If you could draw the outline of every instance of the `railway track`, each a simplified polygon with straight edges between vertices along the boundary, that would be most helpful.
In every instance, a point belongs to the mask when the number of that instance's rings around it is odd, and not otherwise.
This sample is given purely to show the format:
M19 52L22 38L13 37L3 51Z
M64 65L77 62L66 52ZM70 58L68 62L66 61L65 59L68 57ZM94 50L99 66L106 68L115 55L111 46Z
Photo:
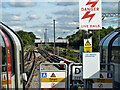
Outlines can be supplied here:
M28 78L26 79L28 79L25 86L27 90L28 89L29 89L30 86L33 78L35 75L35 70L37 70L37 68L40 64L41 63L46 61L52 63L60 63L60 61L65 61L65 59L57 56L55 55L50 55L47 51L37 48L33 48L35 49L30 50L32 49L28 50L28 51L25 55L24 59L25 67L26 70L25 70L27 74ZM61 69L60 65L55 65L56 68ZM66 60L69 64L71 62L69 62ZM38 54L40 55L37 55Z
M33 47L31 51L31 49L29 50L28 51L25 55L24 60L25 65L24 63L25 67L25 71L27 74L27 81L25 87L27 90L29 88L32 80L34 76L35 71L39 65L41 63L45 61L45 59L42 59L43 57L39 55L40 56L35 55L38 53L35 49L35 47L33 50Z
M38 52L48 61L51 63L61 63L59 62L64 60L57 57L54 55L50 55L47 51L37 48ZM59 69L61 69L60 66L61 65L53 65Z

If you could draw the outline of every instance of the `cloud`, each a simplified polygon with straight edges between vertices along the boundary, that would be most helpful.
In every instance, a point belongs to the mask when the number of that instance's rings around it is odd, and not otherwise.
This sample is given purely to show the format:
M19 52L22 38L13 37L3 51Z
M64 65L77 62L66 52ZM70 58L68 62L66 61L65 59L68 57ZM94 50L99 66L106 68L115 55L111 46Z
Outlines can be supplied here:
M35 15L36 14L32 14L27 17L31 20L39 19L39 16Z
M11 26L24 26L25 24L26 23L22 20L24 20L20 15L7 13L2 13L2 21L6 23Z
M57 21L61 23L72 22L79 22L79 17L69 16L60 16L62 17L58 17L57 20Z
M42 30L40 29L38 29L37 32L42 32Z
M57 5L60 6L69 6L78 5L80 3L76 2L57 2Z
M102 2L119 2L120 0L102 0Z
M20 26L12 26L11 29L16 30L14 31L18 30L22 30L23 28Z
M10 2L7 4L13 7L31 7L36 5L36 3L34 2Z
M21 21L7 21L1 20L3 21L7 24L11 26L25 26L27 24L25 22Z
M20 21L24 19L20 16L21 15L7 13L2 13L3 20L6 21Z
M0 8L2 6L2 2L0 2Z
M19 16L13 16L12 15L11 20L16 21L22 20L23 18Z
M46 15L46 19L52 19L54 17Z
M118 4L117 2L116 2L103 2L102 5L102 13L118 13L118 7L119 9Z
M73 8L75 9L70 8L68 9L59 11L52 13L56 15L61 15L74 16L79 16L79 8L77 9Z

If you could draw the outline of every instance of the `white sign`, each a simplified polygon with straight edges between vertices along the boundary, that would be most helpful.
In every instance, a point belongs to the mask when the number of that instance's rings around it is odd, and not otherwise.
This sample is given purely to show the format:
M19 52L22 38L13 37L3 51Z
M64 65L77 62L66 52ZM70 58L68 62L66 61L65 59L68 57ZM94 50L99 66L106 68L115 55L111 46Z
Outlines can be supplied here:
M91 53L83 53L83 79L87 79L100 78L100 53L98 52L93 52Z
M80 29L102 29L102 16L101 11L102 13L101 8L101 0L79 0L79 25Z
M65 72L60 71L62 72L50 72L46 71L48 72L41 72L41 88L65 88L65 79L66 77L65 74L66 76Z
M82 66L73 66L72 69L72 76L75 77L82 77Z
M84 39L84 47L87 47L92 46L92 38L90 39Z
M109 72L103 72L101 73L100 74L100 79L93 79L94 84L93 82L92 86L94 88L113 88L113 74Z

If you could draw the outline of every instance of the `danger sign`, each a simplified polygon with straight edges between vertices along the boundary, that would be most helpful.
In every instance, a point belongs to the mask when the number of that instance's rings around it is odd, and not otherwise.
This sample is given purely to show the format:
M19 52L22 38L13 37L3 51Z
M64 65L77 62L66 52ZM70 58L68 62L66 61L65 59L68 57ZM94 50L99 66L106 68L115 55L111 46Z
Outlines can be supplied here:
M80 29L102 29L102 22L101 7L101 0L79 0L79 25Z
M91 38L89 39L84 39L84 52L92 52L92 39Z
M65 81L66 75L65 77L66 73L63 71L60 72L56 71L58 72L52 71L54 72L50 71L45 71L47 72L41 72L41 88L65 88Z
M51 77L56 77L54 73L52 73Z

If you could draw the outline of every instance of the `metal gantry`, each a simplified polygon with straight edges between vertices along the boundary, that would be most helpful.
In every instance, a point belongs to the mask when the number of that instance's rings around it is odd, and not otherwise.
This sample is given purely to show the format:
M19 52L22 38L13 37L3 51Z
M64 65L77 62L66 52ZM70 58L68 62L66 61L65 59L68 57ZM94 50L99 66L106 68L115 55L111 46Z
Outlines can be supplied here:
M102 17L103 17L102 19L103 21L105 17L120 17L120 13L102 13Z

